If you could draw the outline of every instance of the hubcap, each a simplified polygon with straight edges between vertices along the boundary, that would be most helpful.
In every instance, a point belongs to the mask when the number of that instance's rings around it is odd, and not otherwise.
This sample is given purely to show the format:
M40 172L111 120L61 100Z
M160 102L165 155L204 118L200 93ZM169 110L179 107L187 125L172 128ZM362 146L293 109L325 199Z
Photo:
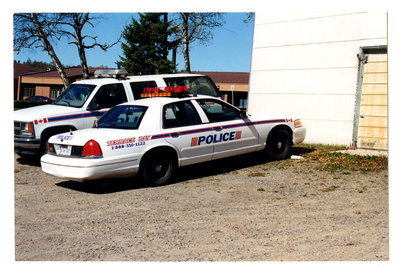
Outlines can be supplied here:
M158 174L159 173L162 171L162 166L163 165L158 164L154 165L153 170L153 171Z

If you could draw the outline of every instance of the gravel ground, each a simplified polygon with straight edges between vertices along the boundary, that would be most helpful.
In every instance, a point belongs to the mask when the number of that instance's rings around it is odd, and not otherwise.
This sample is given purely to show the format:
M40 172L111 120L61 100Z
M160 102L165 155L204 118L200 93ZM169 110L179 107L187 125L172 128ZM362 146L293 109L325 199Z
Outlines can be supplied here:
M37 162L24 160L15 155L15 260L20 261L387 261L389 257L388 200L388 171L364 173L355 171L340 171L332 173L315 169L315 162L306 159L275 162L266 162L257 154L244 156L180 169L175 182L161 187L146 187L135 178L101 180L82 183L60 179L44 174Z

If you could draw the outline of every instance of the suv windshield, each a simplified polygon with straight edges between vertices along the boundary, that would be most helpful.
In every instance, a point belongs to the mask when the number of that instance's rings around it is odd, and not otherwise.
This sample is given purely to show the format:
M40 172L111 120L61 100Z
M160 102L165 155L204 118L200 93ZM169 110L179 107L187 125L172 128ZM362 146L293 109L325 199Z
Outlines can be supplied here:
M206 95L216 97L220 97L219 91L211 79L210 79L206 76L196 76L190 77L184 76L186 77L180 77L164 78L165 82L166 82L167 86L185 86L189 89L189 93L202 95Z
M100 119L95 127L102 128L107 128L128 129L138 129L138 128L146 110L148 108L143 106L121 105L123 106L116 106L111 109Z
M75 107L82 107L96 86L97 85L77 84L71 84L58 96L54 102L54 104Z

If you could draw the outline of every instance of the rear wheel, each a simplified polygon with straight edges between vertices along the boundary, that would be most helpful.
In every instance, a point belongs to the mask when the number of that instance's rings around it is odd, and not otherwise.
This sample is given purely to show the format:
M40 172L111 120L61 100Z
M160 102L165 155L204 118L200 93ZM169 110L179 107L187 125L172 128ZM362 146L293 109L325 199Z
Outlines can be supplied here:
M276 130L271 133L268 139L266 149L267 154L270 159L275 160L281 160L286 158L289 156L291 149L291 139L289 133L289 132L284 129L279 129L281 130Z
M158 151L153 153L149 154L144 157L141 166L141 176L144 181L149 184L156 185L162 185L168 182L172 177L175 172L175 162L172 156L159 153Z

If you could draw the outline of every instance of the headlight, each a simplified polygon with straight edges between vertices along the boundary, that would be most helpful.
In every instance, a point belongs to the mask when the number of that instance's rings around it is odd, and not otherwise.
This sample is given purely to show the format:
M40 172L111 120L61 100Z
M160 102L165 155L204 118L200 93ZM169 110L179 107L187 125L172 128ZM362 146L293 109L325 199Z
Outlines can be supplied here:
M303 126L301 121L302 120L298 119L294 121L294 124L295 128L298 128Z
M21 131L21 135L24 136L28 136L30 137L34 135L33 128L33 123L23 123L21 129L22 127Z
M26 122L28 123L22 122L14 122L14 134L15 136L28 137L34 137L34 130L33 123L31 122Z

